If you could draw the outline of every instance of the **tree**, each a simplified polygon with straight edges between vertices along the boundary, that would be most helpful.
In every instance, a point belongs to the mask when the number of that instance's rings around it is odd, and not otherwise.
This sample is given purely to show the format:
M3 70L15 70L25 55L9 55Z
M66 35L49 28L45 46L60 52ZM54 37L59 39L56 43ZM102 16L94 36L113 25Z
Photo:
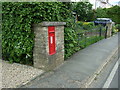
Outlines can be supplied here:
M92 8L92 4L91 4L88 2L77 2L75 9L75 11L78 16L78 20L81 21L89 21L93 20L93 16L94 14Z
M96 11L96 18L104 18L108 17L107 13L107 9L106 8L102 9L104 8L97 8Z
M116 6L118 5L115 6L110 8L108 8L107 13L108 17L110 18L115 22L120 24L120 16L119 18L120 12L120 6Z
M119 23L120 25L120 17L117 15L120 15L120 6L116 6L118 5L114 6L110 8L105 8L101 9L103 8L98 8L96 11L96 15L94 15L98 18L111 18L115 23Z

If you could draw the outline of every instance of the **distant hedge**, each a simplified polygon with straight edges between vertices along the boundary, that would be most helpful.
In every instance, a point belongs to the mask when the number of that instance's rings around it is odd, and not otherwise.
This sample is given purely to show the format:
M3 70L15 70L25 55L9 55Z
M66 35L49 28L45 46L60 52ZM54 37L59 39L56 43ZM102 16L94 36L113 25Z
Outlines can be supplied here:
M2 58L11 62L14 62L26 64L32 64L33 54L34 38L34 34L32 30L32 24L37 23L39 23L43 21L63 21L67 22L67 27L71 26L71 25L70 21L72 16L70 8L72 6L70 6L71 4L70 3L60 2L23 2L3 2L2 5ZM70 32L65 30L65 33ZM65 36L68 38L69 38L69 36Z

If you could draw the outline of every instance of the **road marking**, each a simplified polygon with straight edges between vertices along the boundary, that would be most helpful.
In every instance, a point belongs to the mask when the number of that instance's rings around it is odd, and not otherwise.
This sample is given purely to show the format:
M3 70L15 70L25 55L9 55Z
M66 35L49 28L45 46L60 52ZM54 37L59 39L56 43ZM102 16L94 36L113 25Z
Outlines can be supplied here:
M116 72L118 68L118 61L117 61L113 68L111 72L104 85L103 88L109 88L110 85L113 79Z

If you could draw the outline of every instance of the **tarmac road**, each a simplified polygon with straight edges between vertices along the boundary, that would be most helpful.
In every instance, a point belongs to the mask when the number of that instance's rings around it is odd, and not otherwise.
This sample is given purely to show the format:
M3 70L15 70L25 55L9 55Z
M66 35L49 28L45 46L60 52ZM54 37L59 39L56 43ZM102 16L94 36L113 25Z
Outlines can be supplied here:
M110 85L109 88L118 88L118 83L119 85L118 80L118 68L113 78L113 80L112 80ZM119 87L120 89L120 84Z
M120 59L118 59L118 54L117 52L116 56L114 56L112 61L110 62L109 63L104 69L97 77L96 80L93 81L89 87L90 88L118 88L118 86L120 87L120 84L119 86L118 84L118 80L119 82L120 80L117 79L120 79L120 78L117 77L120 75L120 73L118 76L118 72L120 72L119 68L116 67L118 67L118 63L117 64L116 66L116 62L120 62L118 61L120 61Z
M104 88L116 88L120 87L120 85L118 85L118 69L119 71L118 67L119 63L118 65L118 61L117 61L110 73L103 87ZM120 60L119 58L118 60Z

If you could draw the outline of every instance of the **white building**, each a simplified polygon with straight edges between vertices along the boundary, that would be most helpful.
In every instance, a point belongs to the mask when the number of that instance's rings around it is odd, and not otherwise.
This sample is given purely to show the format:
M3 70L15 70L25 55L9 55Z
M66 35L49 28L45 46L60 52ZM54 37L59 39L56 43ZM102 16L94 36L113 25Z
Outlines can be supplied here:
M120 0L118 3L118 6L120 6Z
M90 3L93 4L93 9L102 8L109 8L113 6L109 3L109 0L89 0Z
M93 3L93 9L102 8L109 8L113 6L109 3L109 0L72 0L70 1L74 2L87 1L91 3L92 5Z

